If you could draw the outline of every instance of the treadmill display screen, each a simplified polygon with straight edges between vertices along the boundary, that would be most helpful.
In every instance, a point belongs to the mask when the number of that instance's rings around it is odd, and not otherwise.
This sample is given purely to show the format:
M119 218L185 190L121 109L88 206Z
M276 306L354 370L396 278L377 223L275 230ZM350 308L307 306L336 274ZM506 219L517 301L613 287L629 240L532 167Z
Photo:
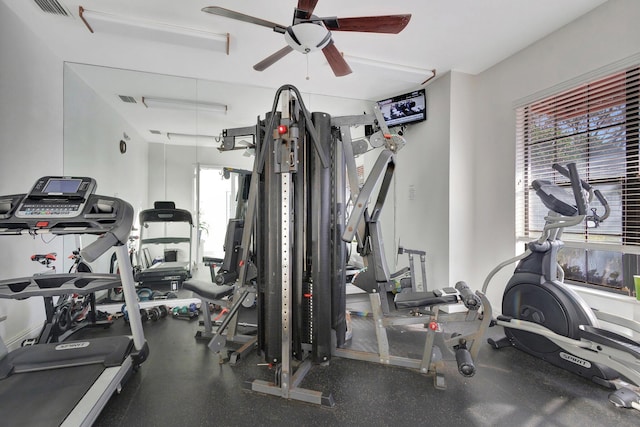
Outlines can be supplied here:
M61 194L68 193L77 193L78 190L82 181L81 179L50 179L47 183L43 191L43 192L48 194L55 193Z

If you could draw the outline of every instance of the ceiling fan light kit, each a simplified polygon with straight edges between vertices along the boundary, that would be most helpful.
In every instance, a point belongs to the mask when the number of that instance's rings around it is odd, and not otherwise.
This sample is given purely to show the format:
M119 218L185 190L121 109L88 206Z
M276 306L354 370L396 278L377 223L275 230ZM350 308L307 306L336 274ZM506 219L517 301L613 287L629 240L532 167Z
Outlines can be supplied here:
M304 53L304 54L323 49L331 40L331 33L323 26L312 23L303 23L288 27L285 33L285 41L295 50Z
M286 46L258 63L253 68L258 71L264 70L294 50L305 54L321 50L335 75L339 77L349 75L352 71L340 51L336 47L332 38L332 31L343 31L396 34L402 31L410 21L411 14L357 17L344 18L334 17L320 17L312 15L318 0L298 0L297 6L294 10L293 21L290 26L286 26L231 10L215 6L204 7L201 11L223 17L270 28L277 33L284 34Z

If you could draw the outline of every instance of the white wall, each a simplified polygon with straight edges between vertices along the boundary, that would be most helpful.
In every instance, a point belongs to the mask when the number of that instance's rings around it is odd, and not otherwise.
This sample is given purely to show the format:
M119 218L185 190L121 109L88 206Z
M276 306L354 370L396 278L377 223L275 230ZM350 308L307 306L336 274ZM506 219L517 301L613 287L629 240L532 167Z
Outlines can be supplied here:
M473 186L475 233L472 240L474 255L471 259L474 277L484 278L493 266L515 254L515 172L514 168L515 150L515 122L514 105L517 101L640 52L640 2L633 0L610 0L605 4L479 75L475 79L476 91L473 120L467 125L474 129L474 138L469 149L475 151L475 169ZM497 277L488 293L495 309L500 307L500 296L509 273L505 272L502 276ZM600 299L598 308L621 312L625 309L612 299ZM635 308L637 318L639 309L637 302Z
M49 175L58 175L62 173L63 141L63 70L62 61L51 53L34 34L30 32L4 3L0 1L0 100L0 144L1 148L0 163L0 194L27 193L38 177ZM59 238L45 245L49 238L2 237L0 241L0 277L4 279L13 277L28 276L45 268L28 260L33 253L57 252L62 255L62 244ZM0 300L0 317L5 315L9 318L0 324L0 335L9 345L19 344L32 327L39 324L44 318L41 299L33 298L25 301Z
M475 136L474 127L468 125L474 121L475 107L475 77L457 72L451 72L450 100L449 183L449 277L451 286L461 280L466 282L471 288L478 288L481 284L479 278L473 275L472 261L478 246L470 243L475 224L474 220L475 216L474 179L476 171L475 164L476 163L474 145Z
M450 199L449 195L450 177L449 167L450 157L451 99L451 74L447 73L430 84L426 89L427 101L427 121L407 127L404 134L407 144L397 155L396 173L395 242L393 246L387 244L387 257L397 258L394 251L399 240L400 245L410 249L425 250L427 254L427 286L429 290L450 286L449 260L450 240ZM392 234L393 218L388 217L393 205L388 203L383 218L383 232L387 241ZM407 265L407 255L402 255L398 261L398 266ZM413 259L417 266L418 259Z

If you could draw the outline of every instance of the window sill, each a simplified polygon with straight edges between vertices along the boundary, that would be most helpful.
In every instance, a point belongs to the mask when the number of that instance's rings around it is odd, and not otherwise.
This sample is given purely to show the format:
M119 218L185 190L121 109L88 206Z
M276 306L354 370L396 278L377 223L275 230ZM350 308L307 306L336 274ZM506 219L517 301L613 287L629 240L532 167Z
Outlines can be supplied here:
M566 282L564 283L573 290L582 295L592 295L592 296L612 301L613 302L623 304L630 304L634 305L640 303L635 297L624 295L618 293L605 291L584 286L577 285Z

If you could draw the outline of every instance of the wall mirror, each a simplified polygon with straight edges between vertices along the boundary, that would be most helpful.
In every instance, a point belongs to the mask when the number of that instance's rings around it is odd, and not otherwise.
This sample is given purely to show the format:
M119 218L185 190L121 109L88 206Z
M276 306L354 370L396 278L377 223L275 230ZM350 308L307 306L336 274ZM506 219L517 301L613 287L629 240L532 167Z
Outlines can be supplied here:
M189 210L194 218L194 234L192 261L201 260L203 255L221 257L227 219L235 213L235 182L221 177L221 168L228 167L251 170L254 158L245 150L221 153L218 149L222 129L251 126L272 107L275 89L75 63L64 63L64 174L71 176L92 176L98 181L98 193L123 198L132 204L137 213L153 206L154 201L167 200L175 202L176 207ZM303 93L304 102L310 111L323 111L335 116L361 114L372 109L372 100L348 99L318 94ZM109 260L104 256L95 262L94 271L109 272ZM86 242L65 240L65 255ZM134 241L131 249L137 249Z

